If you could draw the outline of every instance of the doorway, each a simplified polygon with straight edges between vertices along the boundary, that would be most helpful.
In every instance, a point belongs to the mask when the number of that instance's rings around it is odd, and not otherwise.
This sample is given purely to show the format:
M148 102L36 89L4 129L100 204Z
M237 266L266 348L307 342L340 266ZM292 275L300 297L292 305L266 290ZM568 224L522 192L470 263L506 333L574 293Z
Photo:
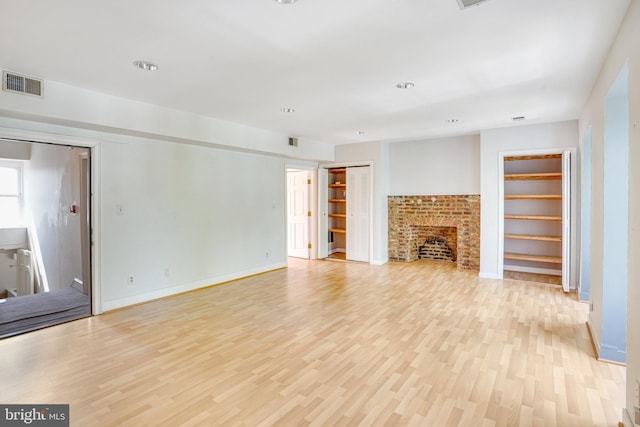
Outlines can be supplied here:
M311 245L310 226L311 216L310 199L312 176L312 171L296 169L287 169L287 253L289 257L294 257L306 259L310 258Z
M566 293L574 289L575 249L574 217L575 213L575 168L571 166L576 152L575 147L566 149L530 150L511 152L500 152L499 157L499 219L499 252L501 256L499 267L500 277L560 285Z
M91 256L91 148L17 140L0 139L0 158L20 165L21 172L18 204L21 212L11 225L5 222L0 232L0 258L10 261L0 264L0 339L92 315ZM7 231L14 235L13 239L6 237Z

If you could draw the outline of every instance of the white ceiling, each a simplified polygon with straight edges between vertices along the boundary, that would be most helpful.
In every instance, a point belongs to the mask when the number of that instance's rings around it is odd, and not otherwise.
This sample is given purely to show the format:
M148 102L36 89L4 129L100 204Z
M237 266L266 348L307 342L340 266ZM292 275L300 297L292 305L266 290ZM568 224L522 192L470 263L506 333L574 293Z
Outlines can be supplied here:
M455 0L298 0L296 4L282 5L270 0L31 0L27 1L3 1L0 10L0 66L11 71L128 98L334 144L368 141L395 141L472 133L484 129L512 125L511 116L527 116L526 124L578 118L630 0L493 0L461 12ZM158 63L159 71L145 72L131 65L138 58ZM401 91L394 86L401 81L415 82L415 88ZM295 108L295 113L281 113L284 107ZM446 123L455 117L459 123Z

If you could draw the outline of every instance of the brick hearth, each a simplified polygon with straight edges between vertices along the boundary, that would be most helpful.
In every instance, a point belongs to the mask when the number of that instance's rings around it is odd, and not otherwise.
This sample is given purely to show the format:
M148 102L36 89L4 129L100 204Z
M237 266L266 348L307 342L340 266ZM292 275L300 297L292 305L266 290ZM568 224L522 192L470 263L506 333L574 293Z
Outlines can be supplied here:
M418 259L418 247L424 243L425 227L455 227L457 231L457 266L461 269L479 269L480 225L480 195L458 195L428 196L389 196L388 200L389 212L389 259L393 261L401 261L410 262Z

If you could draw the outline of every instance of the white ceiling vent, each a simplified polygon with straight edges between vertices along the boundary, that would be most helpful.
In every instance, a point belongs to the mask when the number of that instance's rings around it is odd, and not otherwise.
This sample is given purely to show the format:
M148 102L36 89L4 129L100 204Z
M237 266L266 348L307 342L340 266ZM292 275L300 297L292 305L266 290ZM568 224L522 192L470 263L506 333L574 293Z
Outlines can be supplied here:
M41 97L43 92L43 81L11 72L3 71L3 83L2 90L9 92L18 93Z
M475 6L477 6L486 2L490 0L456 0L461 10L462 10Z

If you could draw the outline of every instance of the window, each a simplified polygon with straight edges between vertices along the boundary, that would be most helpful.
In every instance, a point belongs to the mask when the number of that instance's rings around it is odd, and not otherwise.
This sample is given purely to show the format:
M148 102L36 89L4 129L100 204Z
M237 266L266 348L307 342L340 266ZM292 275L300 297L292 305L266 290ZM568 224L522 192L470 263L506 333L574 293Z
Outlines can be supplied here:
M22 164L18 162L12 162L0 161L0 227L8 227L24 225L23 215L22 168Z

